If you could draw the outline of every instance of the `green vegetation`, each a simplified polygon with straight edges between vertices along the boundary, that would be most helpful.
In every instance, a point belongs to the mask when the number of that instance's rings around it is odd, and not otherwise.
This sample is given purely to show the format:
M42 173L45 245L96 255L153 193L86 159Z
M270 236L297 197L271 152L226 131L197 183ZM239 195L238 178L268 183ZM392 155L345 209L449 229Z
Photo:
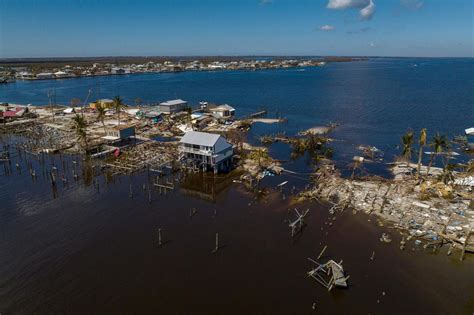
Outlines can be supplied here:
M105 134L106 132L105 124L104 122L106 111L106 109L102 106L99 103L96 107L97 113L97 117L99 121L101 121L104 131Z
M87 130L87 125L86 121L84 117L78 114L76 114L73 118L74 128L75 126L76 133L78 140L86 151L87 151L88 145L87 135L86 128Z
M422 128L420 132L419 141L418 140L419 146L419 154L418 158L417 175L418 178L421 178L421 172L420 172L422 160L423 151L423 147L426 145L427 137L427 132L426 128Z
M120 115L121 111L127 107L128 106L124 104L122 98L119 96L115 96L113 100L114 101L113 106L114 109L117 114L118 120L118 125L120 125Z
M412 149L414 134L412 130L408 130L402 137L401 139L402 143L402 148L401 159L406 162L409 163L413 152L413 147Z

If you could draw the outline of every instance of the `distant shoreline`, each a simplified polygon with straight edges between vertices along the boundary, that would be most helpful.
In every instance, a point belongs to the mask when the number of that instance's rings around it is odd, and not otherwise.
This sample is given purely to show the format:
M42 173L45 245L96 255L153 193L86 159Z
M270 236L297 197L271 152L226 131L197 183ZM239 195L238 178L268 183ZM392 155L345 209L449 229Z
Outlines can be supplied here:
M78 59L74 60L66 59L37 59L18 61L12 60L5 65L0 64L0 82L5 84L15 82L15 80L33 81L40 80L63 79L100 76L120 75L142 73L169 73L195 71L253 70L311 67L323 66L330 62L344 62L359 61L364 59L346 58L327 58L275 59L270 57L252 58L213 58L209 57L198 59L193 58L185 60L176 58L172 59L164 57L149 58L141 57L137 58L123 57L122 59L116 58L110 59L106 58L98 59Z
M178 61L184 61L182 62L197 60L205 63L215 61L229 62L230 61L248 61L258 59L266 59L278 61L288 59L305 60L312 59L329 62L341 62L367 60L370 57L338 57L316 56L116 56L105 56L103 57L51 57L29 58L0 58L0 66L7 67L11 67L28 66L32 67L36 65L43 65L50 63L57 67L62 65L73 64L78 64L83 65L92 64L97 62L104 63L139 63L153 61L151 62Z

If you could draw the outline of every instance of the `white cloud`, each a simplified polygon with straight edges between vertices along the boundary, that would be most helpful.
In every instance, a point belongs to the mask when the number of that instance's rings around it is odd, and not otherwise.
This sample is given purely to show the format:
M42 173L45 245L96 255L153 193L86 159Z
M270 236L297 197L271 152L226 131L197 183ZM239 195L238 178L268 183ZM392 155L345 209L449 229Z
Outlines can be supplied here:
M370 20L374 14L375 12L375 5L373 1L371 0L370 1L369 5L365 7L359 11L362 20Z
M376 44L374 42L370 42L369 45L371 47L376 47Z
M424 2L420 0L400 0L400 4L406 8L413 10L419 10L424 6Z
M370 0L329 0L328 5L327 3L327 8L332 9L341 9L354 8L358 8L360 9L365 7L370 4Z
M331 25L322 25L324 26L320 26L319 29L319 30L324 31L331 31L335 30L335 27Z
M265 5L272 4L273 2L273 0L260 0L260 5Z
M375 3L371 0L329 0L329 1L326 7L329 9L358 9L360 16L362 20L370 20L375 12Z

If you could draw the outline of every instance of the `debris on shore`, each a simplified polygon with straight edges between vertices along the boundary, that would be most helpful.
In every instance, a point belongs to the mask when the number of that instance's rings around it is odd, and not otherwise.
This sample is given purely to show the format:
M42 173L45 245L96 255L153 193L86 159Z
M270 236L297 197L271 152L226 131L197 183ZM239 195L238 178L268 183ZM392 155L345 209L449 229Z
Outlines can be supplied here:
M298 200L313 199L323 199L335 203L341 211L349 207L357 211L362 211L368 214L374 214L412 237L422 239L430 244L442 245L446 243L451 243L458 248L468 251L474 251L474 220L473 195L471 186L451 184L445 184L433 178L422 182L410 175L403 176L397 172L398 176L394 180L375 177L369 177L354 179L343 178L333 164L324 164L314 175L314 186L298 196ZM382 242L388 242L390 238L386 235L381 237Z

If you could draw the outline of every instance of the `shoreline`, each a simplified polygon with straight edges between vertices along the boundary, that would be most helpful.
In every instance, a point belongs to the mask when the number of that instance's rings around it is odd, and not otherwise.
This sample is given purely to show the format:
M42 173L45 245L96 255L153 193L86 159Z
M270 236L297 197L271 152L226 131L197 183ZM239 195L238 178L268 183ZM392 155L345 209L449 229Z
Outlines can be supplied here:
M240 58L222 59L201 59L187 60L173 59L173 61L165 58L158 59L150 58L144 60L140 59L141 64L129 63L116 64L117 60L102 65L98 62L105 62L104 58L99 61L92 59L86 62L79 63L72 61L68 62L54 61L49 61L34 63L2 63L0 60L0 67L4 68L0 77L2 79L1 83L6 84L16 82L16 80L27 81L68 79L90 77L154 73L204 72L227 71L253 71L279 69L288 69L312 67L320 67L332 62L348 62L366 60L362 58L335 57L308 58L299 57L295 59L284 59L280 58L272 59L265 58L261 59L244 59Z

